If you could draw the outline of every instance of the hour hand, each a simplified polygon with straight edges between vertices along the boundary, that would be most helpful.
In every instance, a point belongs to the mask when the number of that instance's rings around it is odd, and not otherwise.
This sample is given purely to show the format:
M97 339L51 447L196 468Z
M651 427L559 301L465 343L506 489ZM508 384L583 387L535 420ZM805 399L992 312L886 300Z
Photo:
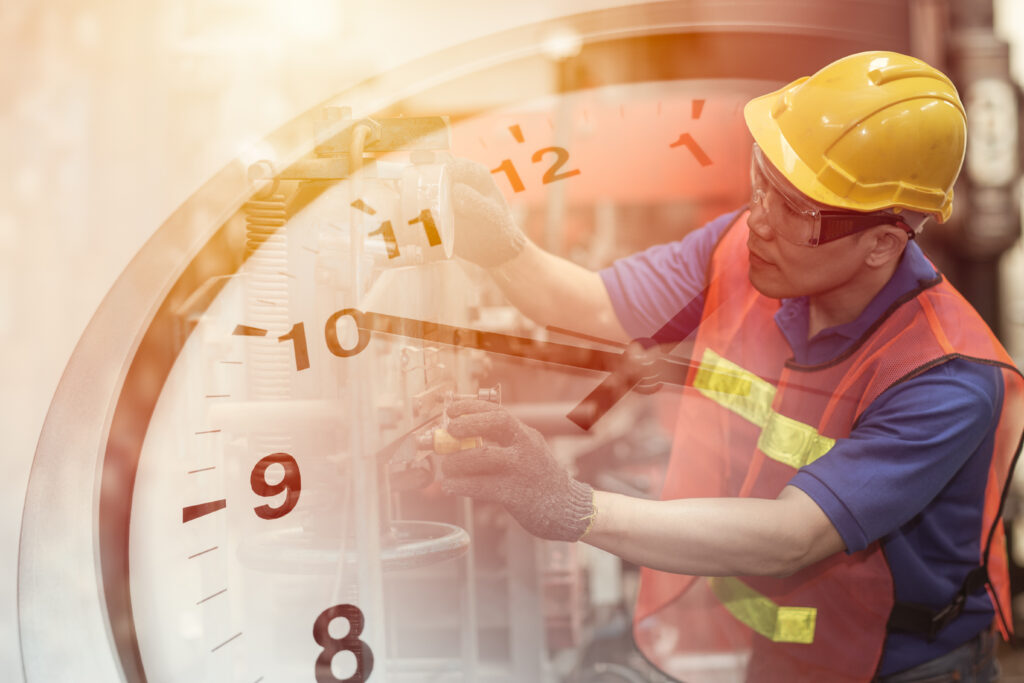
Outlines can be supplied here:
M680 385L688 384L692 364L686 361L672 360L643 349L636 341L621 352L603 350L442 324L349 308L338 312L328 322L328 337L336 336L336 324L341 317L350 316L360 333L356 346L335 355L355 355L369 344L371 331L462 347L475 348L512 357L524 358L564 366L610 373L567 417L586 431L616 403L635 387L653 382Z

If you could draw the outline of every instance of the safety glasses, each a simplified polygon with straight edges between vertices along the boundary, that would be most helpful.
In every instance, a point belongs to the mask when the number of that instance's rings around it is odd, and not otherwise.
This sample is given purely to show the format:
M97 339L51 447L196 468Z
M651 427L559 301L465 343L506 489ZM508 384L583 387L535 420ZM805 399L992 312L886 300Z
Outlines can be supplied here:
M765 212L770 226L777 236L796 245L814 247L883 224L892 224L905 228L912 238L915 232L891 212L883 211L866 213L829 209L815 203L797 191L765 157L759 146L755 142L751 161L752 211L755 207Z

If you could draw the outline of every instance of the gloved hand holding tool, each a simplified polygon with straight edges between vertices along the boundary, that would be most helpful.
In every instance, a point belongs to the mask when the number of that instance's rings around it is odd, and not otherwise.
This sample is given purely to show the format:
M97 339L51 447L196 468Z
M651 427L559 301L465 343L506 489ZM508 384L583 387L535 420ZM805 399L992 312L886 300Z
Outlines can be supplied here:
M452 196L455 213L455 227L454 250L456 255L486 268L496 267L512 259L522 251L525 245L526 237L516 224L506 201L488 169L481 164L464 159L455 159L448 166L453 184Z
M575 480L556 462L542 435L492 402L461 399L448 407L448 432L458 440L480 435L485 440L482 447L448 454L441 457L442 487L446 493L499 502L531 534L550 540L579 541L590 528L596 514L591 486Z

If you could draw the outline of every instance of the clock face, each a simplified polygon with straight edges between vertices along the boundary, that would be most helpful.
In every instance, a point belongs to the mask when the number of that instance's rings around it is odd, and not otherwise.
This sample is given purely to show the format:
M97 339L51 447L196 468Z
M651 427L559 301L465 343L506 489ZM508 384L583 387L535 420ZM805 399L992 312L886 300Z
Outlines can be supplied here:
M634 395L581 430L568 411L608 374L555 361L514 339L557 337L559 343L621 352L612 345L532 327L508 308L485 273L452 257L455 241L445 160L454 153L490 168L522 226L540 245L594 268L656 242L677 239L706 220L745 202L750 141L742 121L742 103L779 85L753 66L750 77L708 64L709 79L694 65L653 78L641 68L604 84L508 90L500 104L477 111L435 100L429 113L453 117L441 143L369 146L361 172L327 155L333 173L308 175L313 140L307 118L267 143L279 150L278 180L252 183L237 164L215 177L149 243L117 284L76 350L40 441L26 508L19 581L23 647L28 680L67 680L91 670L98 680L154 681L543 680L547 648L578 645L579 567L572 550L553 550L530 539L498 509L443 496L435 482L436 456L417 448L415 434L442 426L445 403L464 394L498 399L565 437L553 445L568 460L651 409ZM511 359L437 333L455 328L493 332L524 351ZM47 629L62 619L78 634L62 658L49 657ZM74 561L55 566L44 550L59 536ZM364 321L417 321L413 327L359 329ZM636 45L622 43L620 59L628 61ZM288 173L302 166L306 183Z
M164 382L147 428L134 481L128 539L130 605L142 668L150 681L344 680L353 677L421 676L440 666L464 676L468 667L482 666L514 676L513 663L499 653L467 652L464 640L488 635L481 622L506 622L507 598L492 594L501 581L469 583L470 563L489 563L506 584L514 579L500 550L467 553L469 534L506 534L508 529L475 519L470 503L440 496L435 486L401 492L396 481L432 474L428 462L403 435L440 416L447 397L501 384L512 402L530 386L550 386L539 398L555 421L560 400L583 397L603 376L594 372L568 378L559 364L489 359L471 344L452 345L428 334L371 334L360 343L353 316L336 314L354 307L374 315L509 333L523 328L486 320L496 294L481 274L450 259L453 236L444 167L391 154L369 171L331 185L282 225L261 232L260 220L287 204L284 192L244 205L248 256L236 272L208 282L220 288L205 306L186 307L178 317L184 342ZM625 85L542 98L461 120L450 128L455 153L491 167L511 206L530 226L558 191L568 216L560 250L583 249L594 240L584 215L595 207L686 204L689 220L697 219L706 201L742 200L746 145L738 110L764 83L684 81ZM344 611L361 621L361 631L350 636ZM681 235L694 225L657 225ZM414 228L385 233L382 224ZM379 456L398 440L394 454Z

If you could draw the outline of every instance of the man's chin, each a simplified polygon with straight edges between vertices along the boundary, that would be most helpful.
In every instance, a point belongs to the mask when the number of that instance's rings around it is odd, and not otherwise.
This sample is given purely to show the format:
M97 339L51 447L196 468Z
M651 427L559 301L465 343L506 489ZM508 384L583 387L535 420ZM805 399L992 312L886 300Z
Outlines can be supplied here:
M787 296L782 287L777 283L772 282L771 280L758 273L752 267L748 269L748 278L754 289L764 296L771 298L781 299Z

